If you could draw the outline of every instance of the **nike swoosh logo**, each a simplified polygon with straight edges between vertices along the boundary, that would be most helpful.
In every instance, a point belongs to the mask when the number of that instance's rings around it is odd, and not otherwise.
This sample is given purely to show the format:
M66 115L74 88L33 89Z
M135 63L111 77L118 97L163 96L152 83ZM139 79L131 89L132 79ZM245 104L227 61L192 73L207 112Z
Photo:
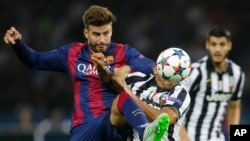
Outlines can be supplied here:
M151 136L151 135L153 131L153 129L152 128L148 128L148 132L146 136L147 139L149 136Z
M211 79L209 77L207 80L206 78L206 83L212 82L211 81Z

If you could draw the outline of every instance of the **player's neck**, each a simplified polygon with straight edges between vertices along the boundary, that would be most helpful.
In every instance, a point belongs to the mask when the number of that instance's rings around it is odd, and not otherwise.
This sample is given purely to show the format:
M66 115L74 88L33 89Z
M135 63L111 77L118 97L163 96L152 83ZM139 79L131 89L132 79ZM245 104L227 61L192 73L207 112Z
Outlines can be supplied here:
M221 73L225 71L226 71L226 70L228 66L228 62L226 58L225 60L224 60L221 62L217 63L213 63L215 71L219 73Z

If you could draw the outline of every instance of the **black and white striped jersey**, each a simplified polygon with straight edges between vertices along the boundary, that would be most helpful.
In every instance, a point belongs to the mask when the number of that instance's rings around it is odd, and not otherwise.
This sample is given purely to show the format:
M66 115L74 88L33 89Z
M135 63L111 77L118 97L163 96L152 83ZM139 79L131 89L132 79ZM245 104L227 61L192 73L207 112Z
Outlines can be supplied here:
M169 126L169 128L168 133L164 137L164 141L174 141L179 140L179 130L182 123L183 123L184 117L183 115L186 113L190 105L190 101L191 101L189 94L186 88L181 84L179 84L174 87L170 90L164 90L158 87L157 86L156 84L154 75L147 75L140 72L135 72L130 74L126 80L127 83L132 90L134 94L147 104L155 108L160 109L167 106L168 107L173 108L178 114L179 119L178 120L175 124ZM133 136L133 141L140 141L137 131L134 131Z
M229 101L235 101L241 99L243 86L245 82L245 75L240 66L236 64L231 60L228 59L228 66L225 72L221 73L215 72L214 68L211 61L207 55L198 61L192 64L192 70L189 76L184 80L181 83L186 86L189 91L191 98L191 103L190 108L186 115L185 121L185 125L189 135L192 141L197 141L220 140L225 140L223 134L221 130L222 126L222 122L226 113L226 109Z

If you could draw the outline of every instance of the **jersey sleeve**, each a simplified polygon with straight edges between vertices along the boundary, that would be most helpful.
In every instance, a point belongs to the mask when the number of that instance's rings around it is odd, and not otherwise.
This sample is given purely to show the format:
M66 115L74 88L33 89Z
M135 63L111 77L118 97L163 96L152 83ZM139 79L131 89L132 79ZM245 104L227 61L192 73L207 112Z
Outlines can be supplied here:
M14 47L15 52L20 60L27 66L34 69L44 70L51 71L55 71L62 72L66 71L67 66L66 61L68 55L68 51L70 46L70 44L66 45L54 50L48 51L42 51L40 52L33 49L26 45L24 41L22 40L21 40L19 45L12 46Z
M174 91L167 97L165 101L165 106L163 107L168 107L174 109L178 114L178 118L181 118L187 111L190 105L191 101L191 100L190 96L188 92L182 85L177 85L179 86L176 86Z
M125 55L126 59L127 57L127 62L129 66L130 66L133 72L135 71L139 71L147 74L153 73L152 69L155 64L155 63L156 62L151 59L144 56L144 55L134 48L133 48L129 45L126 46Z
M231 100L234 101L238 100L242 98L243 90L243 88L245 84L245 74L240 68L239 74L238 72L239 76L240 77L236 77L233 79L237 80L235 91L233 93ZM236 79L237 78L239 79Z

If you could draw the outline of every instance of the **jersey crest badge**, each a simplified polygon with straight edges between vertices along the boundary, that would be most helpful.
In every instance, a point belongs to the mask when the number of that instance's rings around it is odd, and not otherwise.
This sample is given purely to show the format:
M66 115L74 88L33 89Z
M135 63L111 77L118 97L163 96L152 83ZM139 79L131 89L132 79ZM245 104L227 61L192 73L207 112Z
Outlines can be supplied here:
M105 61L105 65L109 65L113 63L114 61L114 56L112 55L108 55L110 56L105 56L105 60L103 61Z

